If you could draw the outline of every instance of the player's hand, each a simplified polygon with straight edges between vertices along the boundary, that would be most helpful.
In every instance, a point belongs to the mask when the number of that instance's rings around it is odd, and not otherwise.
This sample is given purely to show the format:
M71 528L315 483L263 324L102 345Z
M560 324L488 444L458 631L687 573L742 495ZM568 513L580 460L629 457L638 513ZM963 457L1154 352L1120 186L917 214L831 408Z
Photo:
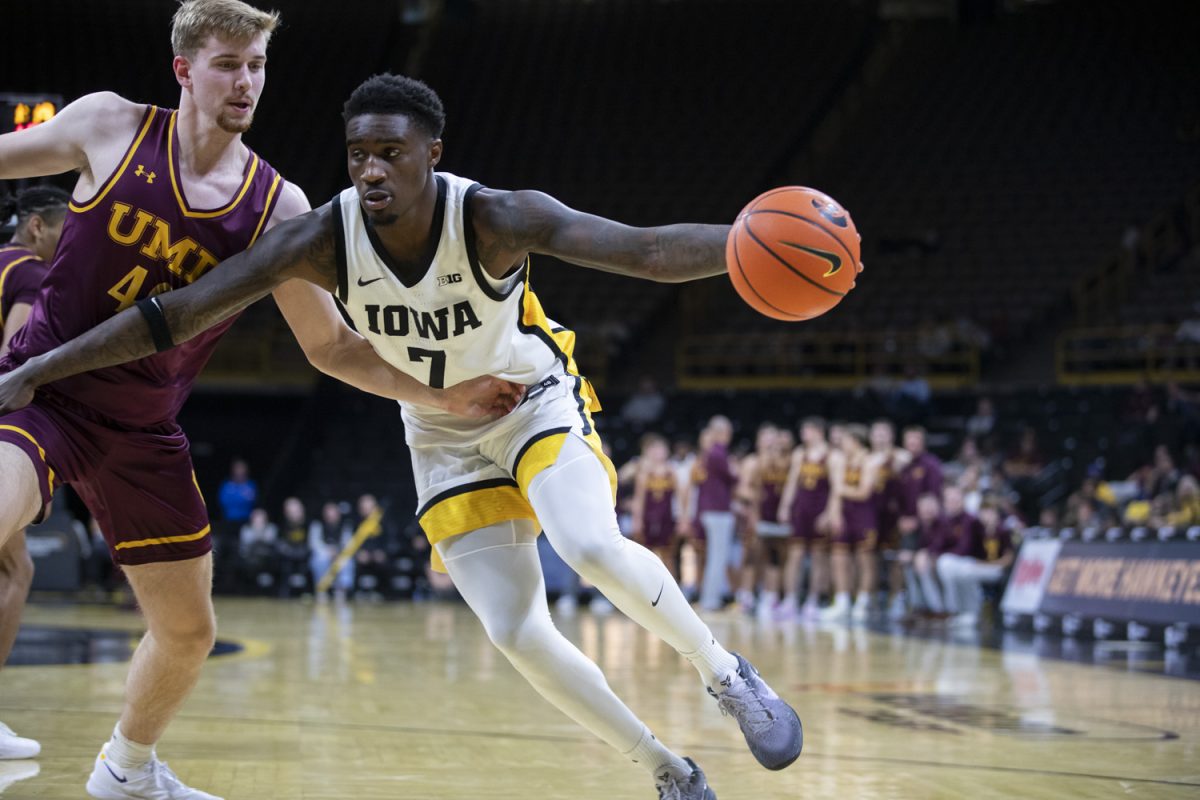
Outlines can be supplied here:
M520 403L525 391L525 386L491 376L480 376L441 390L441 408L451 414L472 419L497 418L508 414Z
M0 414L10 413L26 406L32 402L37 385L28 378L28 367L22 366L6 374L0 376Z

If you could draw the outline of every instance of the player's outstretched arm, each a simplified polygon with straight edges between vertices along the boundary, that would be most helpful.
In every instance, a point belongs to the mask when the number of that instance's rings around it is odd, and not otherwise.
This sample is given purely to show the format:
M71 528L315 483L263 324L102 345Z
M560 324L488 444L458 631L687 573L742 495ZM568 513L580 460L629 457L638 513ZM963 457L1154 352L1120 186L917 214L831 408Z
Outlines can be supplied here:
M637 228L573 210L546 194L535 191L508 192L484 189L473 197L473 207L480 260L488 271L498 277L522 262L529 253L547 254L575 264L608 272L663 282L677 283L726 273L725 245L730 225L680 224L647 228Z
M87 172L90 168L87 147L110 136L123 135L136 125L145 108L132 103L110 92L101 92L84 96L66 106L55 116L46 122L23 130L0 135L0 179L17 179L53 175L74 170Z
M336 284L330 211L327 207L281 223L262 237L255 246L234 256L194 284L155 297L110 318L93 329L47 353L30 359L21 367L0 378L0 414L28 404L36 387L79 373L133 361L188 340L247 307L290 278L301 277L329 290Z

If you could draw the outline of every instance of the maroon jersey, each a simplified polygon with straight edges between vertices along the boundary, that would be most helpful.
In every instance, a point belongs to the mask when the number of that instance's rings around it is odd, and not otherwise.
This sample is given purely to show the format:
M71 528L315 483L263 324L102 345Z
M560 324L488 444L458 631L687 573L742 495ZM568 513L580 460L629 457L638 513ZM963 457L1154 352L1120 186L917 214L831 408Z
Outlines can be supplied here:
M11 243L0 247L0 330L1 332L14 304L21 303L32 305L48 268L32 251L22 245Z
M732 506L732 498L735 481L729 462L729 456L726 448L721 445L715 445L698 458L692 472L692 480L698 487L697 513L712 511L729 512Z
M793 518L814 518L824 512L828 504L830 489L828 475L828 451L818 460L809 459L807 452L801 466L793 502Z
M979 519L965 513L960 516L960 534L952 552L957 555L965 556L988 562L997 561L1012 549L1012 539L1009 531L1002 528L989 532Z
M654 546L666 546L675 535L675 517L674 506L676 483L674 471L669 470L660 474L653 473L647 476L645 487L642 521L644 534L649 545Z
M863 538L878 533L878 516L876 502L872 495L863 500L843 499L842 504L843 517L846 535L853 539ZM847 487L859 487L863 478L862 464L855 466L847 466L845 472L845 483Z
M88 202L71 202L57 251L26 325L13 340L11 358L16 365L70 340L147 297L188 285L229 257L249 247L263 231L277 201L283 181L279 173L250 151L241 186L225 206L207 211L189 207L179 179L176 111L148 106L138 132L116 171ZM131 363L73 376L42 388L48 396L64 396L122 427L142 429L172 423L221 336L233 322L232 318L176 348Z
M983 526L980 520L965 511L953 516L945 515L942 541L938 549L938 553L951 552L957 555L968 556L979 558L983 558Z
M759 513L760 521L776 523L780 521L778 513L783 491L788 475L788 469L787 464L771 466L764 463L760 475L762 491Z
M940 496L943 486L943 478L941 462L935 455L925 452L911 460L899 474L897 490L899 513L905 516L915 516L918 497L926 493Z

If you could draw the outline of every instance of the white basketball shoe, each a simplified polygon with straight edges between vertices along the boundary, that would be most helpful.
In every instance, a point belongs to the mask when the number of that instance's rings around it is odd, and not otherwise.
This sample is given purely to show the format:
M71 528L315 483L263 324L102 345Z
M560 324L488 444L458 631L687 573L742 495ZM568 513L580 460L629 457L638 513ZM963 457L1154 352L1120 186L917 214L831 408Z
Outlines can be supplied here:
M94 769L86 785L89 796L102 800L223 800L218 797L189 787L182 783L166 764L153 756L147 764L135 770L124 770L107 757L107 743L96 758Z

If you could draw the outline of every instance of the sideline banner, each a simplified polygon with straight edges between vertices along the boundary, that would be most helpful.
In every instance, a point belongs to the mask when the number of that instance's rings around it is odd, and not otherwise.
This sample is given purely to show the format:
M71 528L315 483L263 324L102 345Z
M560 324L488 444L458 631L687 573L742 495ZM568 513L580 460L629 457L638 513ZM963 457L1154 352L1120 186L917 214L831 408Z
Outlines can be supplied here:
M1183 623L1200 624L1200 542L1150 542L1088 543L1073 541L1064 542L1052 564L1039 609L1041 613L1061 616L1067 614L1118 621L1166 624Z
M1001 610L1006 613L1033 615L1039 611L1046 589L1054 570L1054 566L1063 542L1057 539L1030 539L1022 544L1001 603Z

